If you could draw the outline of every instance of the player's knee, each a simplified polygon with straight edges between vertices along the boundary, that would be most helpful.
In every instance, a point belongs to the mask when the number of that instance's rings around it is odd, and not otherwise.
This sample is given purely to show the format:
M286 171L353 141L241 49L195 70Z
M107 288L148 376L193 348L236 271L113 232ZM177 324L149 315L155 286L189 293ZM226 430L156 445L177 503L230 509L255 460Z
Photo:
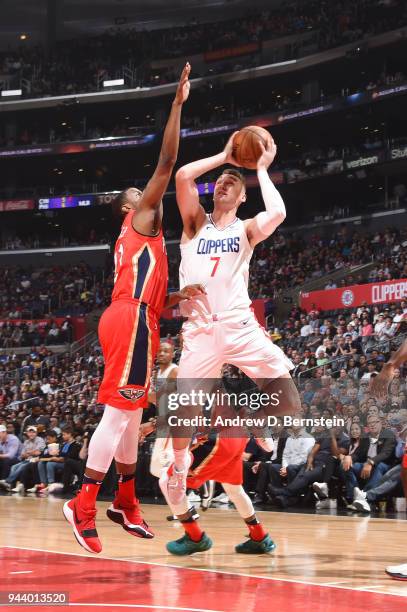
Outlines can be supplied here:
M242 485L236 485L225 483L221 483L226 493L235 506L240 515L244 518L254 515L254 510L253 505L249 497L245 491Z

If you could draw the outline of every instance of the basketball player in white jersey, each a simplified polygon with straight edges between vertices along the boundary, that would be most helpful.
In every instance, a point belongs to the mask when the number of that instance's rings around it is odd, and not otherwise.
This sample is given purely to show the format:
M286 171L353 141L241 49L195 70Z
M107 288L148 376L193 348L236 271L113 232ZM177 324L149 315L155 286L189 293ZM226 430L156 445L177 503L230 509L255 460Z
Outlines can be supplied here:
M156 394L165 383L177 377L178 366L173 362L174 354L174 346L168 341L161 341L156 360L158 366L152 378L152 390L149 394L149 400L156 405L158 417L161 413L159 396ZM174 457L173 455L172 440L168 431L168 437L164 436L162 432L156 439L153 448L150 465L150 471L155 477L160 477L162 469L169 466L173 461Z
M174 347L172 343L168 341L162 341L160 344L159 350L157 354L157 363L158 367L156 377L158 384L161 379L165 380L177 377L178 366L173 362L174 354Z
M280 348L275 345L255 318L248 293L249 265L255 246L270 236L285 219L286 213L284 202L269 177L268 170L276 155L276 146L273 140L264 148L257 164L257 174L265 209L254 217L243 221L237 217L238 208L246 201L245 179L235 168L226 168L216 181L213 195L214 211L207 215L199 201L196 178L226 164L237 165L232 156L233 134L222 153L184 165L176 174L177 203L183 220L183 231L181 243L180 287L197 282L205 287L206 293L189 301L181 311L187 320L183 327L183 348L178 371L178 380L195 379L217 379L220 375L222 364L229 363L239 368L253 380L263 380L262 391L269 393L281 392L280 405L274 408L273 414L291 414L299 412L300 402L296 387L289 373L293 365ZM160 485L179 515L184 507L186 480L190 460L188 449L192 428L178 427L177 431L172 431L175 463L162 478ZM264 409L266 414L271 414L271 406Z

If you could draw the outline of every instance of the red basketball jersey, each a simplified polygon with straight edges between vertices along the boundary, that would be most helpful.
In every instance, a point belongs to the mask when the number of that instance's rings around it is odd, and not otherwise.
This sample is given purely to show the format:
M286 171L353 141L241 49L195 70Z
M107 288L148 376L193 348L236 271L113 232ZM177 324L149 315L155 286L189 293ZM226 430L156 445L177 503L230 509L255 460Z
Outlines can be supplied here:
M161 229L156 237L145 236L134 230L132 226L134 211L127 214L122 226L120 234L115 245L114 258L115 265L114 282L114 288L112 294L112 300L124 299L147 303L159 318L162 311L167 291L168 277L168 263L164 237Z

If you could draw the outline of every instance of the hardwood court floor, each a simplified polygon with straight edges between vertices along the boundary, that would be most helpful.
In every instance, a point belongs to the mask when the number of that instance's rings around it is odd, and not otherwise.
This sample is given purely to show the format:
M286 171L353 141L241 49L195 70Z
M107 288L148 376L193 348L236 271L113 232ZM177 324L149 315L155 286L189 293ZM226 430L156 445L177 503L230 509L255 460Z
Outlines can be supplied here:
M165 542L181 536L183 532L179 524L165 520L168 511L166 506L152 505L143 506L146 519L157 535L153 540L143 540L133 537L107 519L105 513L108 503L100 501L97 523L104 550L99 556L90 555L78 545L62 514L63 500L51 497L39 499L31 497L1 496L0 501L0 547L80 555L79 560L87 557L126 561L154 568L187 568L214 573L223 578L242 576L252 584L263 584L285 586L287 590L293 586L315 589L315 585L323 587L317 589L318 593L330 592L332 601L343 602L344 597L353 596L352 610L390 610L407 609L407 601L399 597L407 595L407 583L392 581L383 571L386 565L407 562L407 521L362 517L263 512L259 513L278 548L270 555L239 555L234 552L234 545L244 540L247 530L235 511L227 508L211 509L201 515L202 525L214 541L214 546L210 551L189 557L173 557L165 551ZM149 605L142 609L178 610L207 609L205 605L193 607L161 605ZM23 552L20 551L9 574L18 575ZM321 609L314 602L312 610L331 610L319 594L315 601L320 602ZM291 594L282 609L293 610L298 609ZM92 563L93 580L97 580L97 562ZM244 609L240 606L215 608L221 610ZM139 604L122 604L122 606L142 608ZM254 610L262 609L257 600ZM156 581L169 580L155 576ZM369 602L372 596L377 607ZM25 584L23 575L19 584ZM399 596L386 598L386 594ZM256 583L252 578L262 578ZM383 595L381 604L377 598ZM356 603L362 597L360 607ZM36 562L42 563L37 555ZM91 605L108 605L100 603Z

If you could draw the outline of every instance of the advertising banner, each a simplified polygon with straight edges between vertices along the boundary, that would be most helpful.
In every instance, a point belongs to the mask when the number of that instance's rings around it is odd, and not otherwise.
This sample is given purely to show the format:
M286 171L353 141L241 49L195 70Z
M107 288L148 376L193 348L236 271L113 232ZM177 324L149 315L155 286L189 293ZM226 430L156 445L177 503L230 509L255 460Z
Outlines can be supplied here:
M0 200L0 212L6 212L26 210L30 210L34 209L35 205L35 201L30 199L26 199L22 200L15 199L13 200Z
M315 291L307 293L300 293L300 306L308 312L316 307L319 310L332 310L358 307L365 303L371 305L397 302L407 298L407 279L398 279L396 280L360 285L355 285L334 289L330 289Z
M207 62L216 61L220 59L225 59L254 53L259 51L260 47L259 42L254 42L243 45L211 51L204 53L204 60Z

